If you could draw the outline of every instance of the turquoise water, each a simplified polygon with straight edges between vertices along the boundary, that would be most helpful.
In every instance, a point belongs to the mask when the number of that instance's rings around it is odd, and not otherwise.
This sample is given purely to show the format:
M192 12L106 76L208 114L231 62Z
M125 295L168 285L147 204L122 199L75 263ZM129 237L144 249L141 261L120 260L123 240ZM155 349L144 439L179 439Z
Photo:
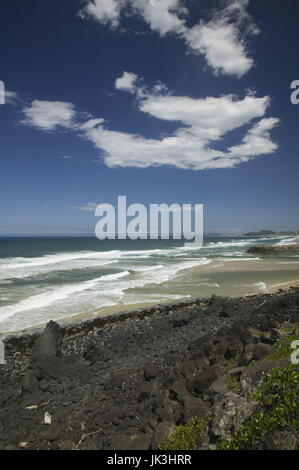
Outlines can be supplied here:
M129 240L101 241L89 238L0 238L0 332L18 330L44 323L50 320L81 315L87 312L91 315L95 314L101 309L118 306L122 308L138 304L180 300L184 298L229 292L229 286L242 285L244 293L251 290L248 283L259 285L263 291L264 280L251 269L236 280L233 275L234 271L223 274L223 267L231 265L240 266L244 263L257 263L260 258L246 254L247 247L254 244L288 243L293 241L292 237L261 239L238 237L205 237L203 249L184 247L184 243L180 241L156 240L133 241ZM297 264L299 259L293 256L292 261ZM281 270L283 263L290 262L281 259ZM273 276L271 269L265 269Z

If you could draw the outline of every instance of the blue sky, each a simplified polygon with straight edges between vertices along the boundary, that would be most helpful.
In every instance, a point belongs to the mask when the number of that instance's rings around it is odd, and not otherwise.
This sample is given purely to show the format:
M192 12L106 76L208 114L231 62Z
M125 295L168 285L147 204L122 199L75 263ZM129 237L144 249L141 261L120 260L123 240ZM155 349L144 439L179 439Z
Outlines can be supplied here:
M298 2L271 0L195 0L73 0L26 0L2 0L0 20L0 78L6 87L6 105L0 105L0 234L71 234L75 235L93 233L96 222L94 206L103 202L116 204L118 195L126 195L129 203L204 203L204 228L206 232L239 232L262 229L293 229L299 227L298 206L299 187L298 134L299 107L290 103L290 83L299 78Z

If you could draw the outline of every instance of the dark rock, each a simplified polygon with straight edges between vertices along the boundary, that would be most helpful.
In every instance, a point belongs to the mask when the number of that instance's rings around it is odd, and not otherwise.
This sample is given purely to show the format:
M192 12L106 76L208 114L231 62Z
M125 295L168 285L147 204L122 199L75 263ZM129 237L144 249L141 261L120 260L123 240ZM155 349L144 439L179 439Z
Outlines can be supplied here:
M228 375L230 375L236 378L240 378L241 374L243 373L244 369L243 367L236 367L228 371Z
M125 385L129 379L127 375L126 374L118 373L113 373L115 374L111 374L111 375L105 384L104 389L109 392L113 391L122 390L124 389Z
M229 344L225 341L222 341L215 345L214 354L215 358L222 358L224 359L227 353L228 345Z
M299 440L298 435L295 433L286 429L287 430L275 430L265 435L261 440L261 448L264 450L274 450L272 449L281 450L298 450Z
M229 359L234 357L240 354L243 350L243 345L241 341L237 340L232 340L228 345L225 357L225 359Z
M214 416L213 431L199 448L213 449L218 435L232 431L237 424L245 421L250 414L248 392L257 387L276 362L253 362L254 357L267 357L273 342L282 337L280 330L284 321L294 325L298 320L295 295L299 289L289 294L251 296L245 299L213 298L209 306L206 300L191 304L166 306L164 312L156 307L136 312L103 317L67 328L60 328L55 324L49 324L42 335L28 336L5 341L8 362L7 366L0 366L0 449L19 448L20 442L28 442L26 449L139 449L157 448L172 426L184 423L195 416L203 417L210 409ZM224 374L224 358L233 357L240 353L239 366L250 366L244 370L236 368ZM228 390L227 379L230 373L240 381L241 390L240 395ZM260 447L288 446L287 442L268 436ZM52 426L44 426L43 421L45 410L52 414ZM220 319L220 310L225 309L229 316Z
M145 433L137 431L131 434L116 435L114 439L110 448L112 450L116 450L120 451L125 450L149 450L151 445L152 437L152 431L149 430Z
M146 366L144 370L144 378L149 381L157 377L158 373L158 369L153 366Z
M175 429L175 425L173 423L165 421L166 422L159 423L155 428L150 448L154 450L157 450L159 446L162 442L163 440L168 439L171 434Z
M274 348L271 345L263 343L260 343L256 345L253 351L253 359L258 361L262 360L274 352Z
M225 307L226 306L222 306L219 312L219 316L222 318L226 318L230 317L230 313L229 312Z
M40 356L48 357L61 356L61 349L62 341L63 337L58 324L51 320L46 326L45 330L43 332L37 339L32 352L31 360L38 360Z
M254 246L250 247L247 251L247 253L252 254L272 255L289 254L295 254L299 253L299 244L295 244L291 245L269 246Z
M209 388L216 379L222 375L223 375L224 369L223 367L217 364L209 367L205 370L199 373L191 380L187 383L187 387L190 392L195 396L200 396L209 390Z
M184 423L186 423L192 419L194 417L204 418L206 416L210 409L210 407L207 402L205 402L198 398L195 398L191 395L189 394L184 396L183 402L183 406L182 415Z
M235 429L242 425L253 413L257 409L258 403L240 396L230 391L223 397L220 397L219 401L217 401L213 410L214 416L211 425L211 435L217 438L225 436L229 434Z
M280 339L280 337L279 332L275 330L270 330L272 331L267 331L262 333L260 340L262 343L266 343L267 344L272 345Z
M138 399L138 403L144 402L145 401L149 399L150 398L150 394L146 391L142 391L139 395L137 401Z
M103 363L109 360L113 354L107 348L102 345L99 345L91 344L83 355L84 358L92 364L95 364L96 362Z
M210 386L209 391L210 396L213 401L215 401L215 400L218 395L222 396L227 394L228 390L228 387L227 380L225 375L224 375L220 377Z
M244 372L241 376L240 382L243 388L244 392L247 392L256 389L262 382L268 373L270 373L273 368L278 365L273 361L263 361L255 363L247 369Z
M189 395L189 393L186 388L185 384L186 383L177 381L175 382L174 382L169 391L169 395L170 395L172 399L177 401L182 402L187 395Z
M240 357L237 364L239 368L240 367L243 367L249 365L253 360L253 353L251 352L247 352L245 351Z

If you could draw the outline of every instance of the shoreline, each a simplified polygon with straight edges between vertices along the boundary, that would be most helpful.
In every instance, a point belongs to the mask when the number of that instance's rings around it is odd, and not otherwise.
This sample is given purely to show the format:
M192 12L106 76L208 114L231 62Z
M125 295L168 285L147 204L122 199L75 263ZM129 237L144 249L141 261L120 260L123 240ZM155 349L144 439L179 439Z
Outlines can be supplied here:
M22 306L18 304L31 299L30 292L24 293L16 303L8 304L1 307L4 317L0 324L0 338L4 338L12 335L33 334L42 330L46 323L52 319L67 327L74 324L79 324L99 318L126 313L137 310L145 310L153 308L158 304L164 305L179 303L179 298L183 301L209 297L213 295L226 296L235 298L267 292L272 293L285 286L298 285L299 281L299 261L296 256L291 258L278 256L272 257L238 256L231 258L234 254L221 256L212 250L208 256L202 251L203 263L201 258L195 259L199 264L187 267L176 272L175 276L158 284L147 282L144 287L134 287L135 278L133 273L133 287L130 287L131 277L125 287L120 286L121 296L117 297L112 295L102 299L100 288L95 285L90 292L90 298L88 293L89 283L83 288L87 291L81 305L76 303L76 289L80 292L80 284L77 278L74 284L75 296L67 294L67 284L54 284L40 294L42 298L35 302L34 294L32 309L29 304L23 314ZM59 298L60 290L64 291L64 285L66 289L67 302L59 304ZM48 302L48 293L53 303L39 312L39 301L42 309ZM5 296L10 287L3 285L1 292ZM5 318L5 308L11 308L11 314ZM55 303L56 290L58 290L58 303ZM118 281L114 285L118 290ZM205 255L210 258L205 261ZM182 262L188 260L183 257Z
M62 317L56 320L61 326L62 330L67 332L81 330L85 328L100 327L105 325L124 321L128 319L140 319L167 310L173 309L177 310L186 306L193 305L197 305L208 301L210 297L196 297L186 296L186 299L170 302L166 300L157 304L152 302L136 304L129 304L123 308L119 305L115 306L101 308L97 315L93 312L87 312L69 317ZM13 331L0 331L0 340L17 342L21 341L23 337L29 341L37 337L44 329L46 322L38 325L21 330ZM274 286L268 288L265 292L257 288L256 292L250 293L240 296L223 296L229 299L240 299L269 294L289 293L290 290L299 287L299 280L285 282L279 283Z

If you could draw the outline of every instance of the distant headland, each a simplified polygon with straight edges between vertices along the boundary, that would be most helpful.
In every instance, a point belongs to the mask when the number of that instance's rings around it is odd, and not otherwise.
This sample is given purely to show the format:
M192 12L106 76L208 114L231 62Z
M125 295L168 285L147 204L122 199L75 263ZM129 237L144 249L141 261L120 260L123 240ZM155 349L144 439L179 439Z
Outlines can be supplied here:
M280 232L268 230L263 230L256 232L249 232L244 234L244 236L253 237L264 237L283 236L296 236L299 232L299 228L298 231L278 231Z

